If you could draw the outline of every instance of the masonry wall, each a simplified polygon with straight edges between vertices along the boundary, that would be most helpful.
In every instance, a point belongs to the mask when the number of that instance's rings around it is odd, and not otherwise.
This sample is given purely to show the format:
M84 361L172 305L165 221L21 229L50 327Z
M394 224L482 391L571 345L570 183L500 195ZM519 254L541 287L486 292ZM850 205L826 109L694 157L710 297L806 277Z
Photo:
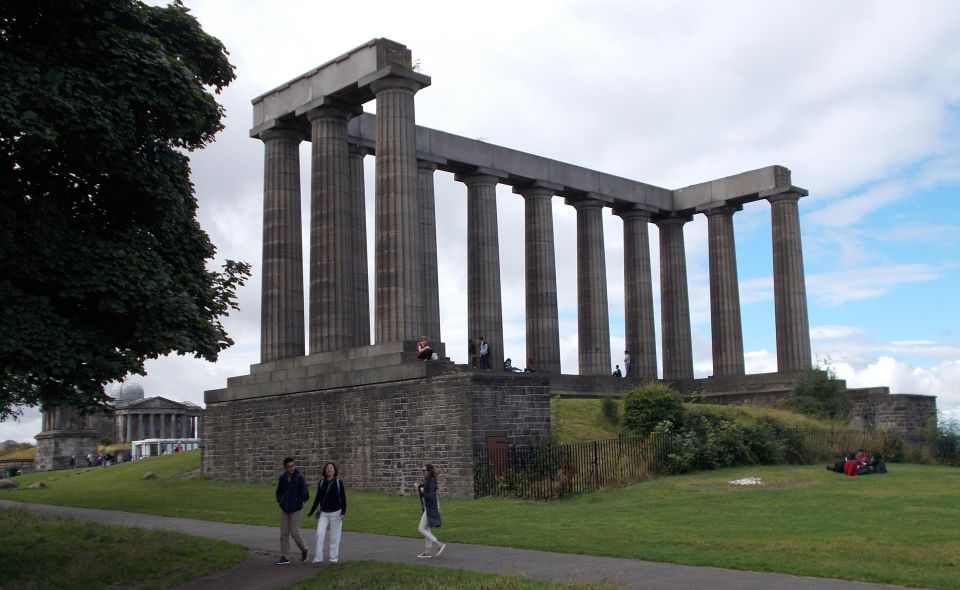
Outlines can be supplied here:
M890 394L868 391L854 392L851 396L853 403L851 414L853 422L868 429L886 427L892 427L899 431L907 442L917 443L922 441L922 430L937 414L935 396L908 394Z
M473 496L473 450L477 440L485 440L486 432L496 423L498 432L506 430L511 442L526 443L546 439L549 435L549 389L541 382L533 379L511 378L490 379L487 375L465 373L394 382L207 404L202 425L202 472L206 477L236 481L273 481L282 471L281 462L286 455L295 458L312 487L326 461L335 461L345 482L352 488L405 495L413 493L423 463L434 463L439 471L443 493L453 496Z

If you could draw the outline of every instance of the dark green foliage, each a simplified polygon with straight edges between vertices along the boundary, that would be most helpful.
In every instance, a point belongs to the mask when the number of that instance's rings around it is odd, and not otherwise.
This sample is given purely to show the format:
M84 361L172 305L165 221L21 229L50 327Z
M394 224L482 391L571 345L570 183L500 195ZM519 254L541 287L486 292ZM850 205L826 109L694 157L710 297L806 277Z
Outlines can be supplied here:
M828 369L812 369L801 372L794 385L788 400L788 406L798 412L821 419L847 420L852 406L845 384L841 380L837 380L832 371Z
M630 433L643 435L652 432L657 425L664 421L678 422L682 415L682 407L680 395L668 386L654 381L648 381L629 393L625 396L623 422L625 430Z
M222 127L223 110L209 89L218 92L235 78L222 43L207 34L180 3L155 8L131 0L41 0L0 3L0 344L0 420L18 413L18 406L70 404L84 409L105 401L104 383L143 371L144 360L175 352L211 360L232 343L219 320L236 306L235 292L249 274L249 265L228 260L220 273L206 269L216 250L196 220L197 205L184 152L204 147Z
M601 399L601 413L605 421L612 426L616 426L620 421L619 408L617 402L607 395Z
M940 422L935 421L925 429L924 434L934 460L938 463L953 466L960 466L960 423L954 420L947 420Z

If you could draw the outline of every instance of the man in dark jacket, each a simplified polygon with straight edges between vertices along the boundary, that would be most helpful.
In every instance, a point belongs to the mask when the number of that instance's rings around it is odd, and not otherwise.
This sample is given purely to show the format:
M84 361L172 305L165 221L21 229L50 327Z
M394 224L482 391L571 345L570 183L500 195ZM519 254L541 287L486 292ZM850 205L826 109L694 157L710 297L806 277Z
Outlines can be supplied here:
M299 530L299 523L301 518L303 505L309 498L308 488L305 479L296 468L293 459L288 457L283 460L284 472L279 478L276 493L276 499L281 511L281 555L276 565L286 565L290 563L288 558L289 550L289 536L293 538L301 552L300 561L305 562L308 557L308 548L302 539Z

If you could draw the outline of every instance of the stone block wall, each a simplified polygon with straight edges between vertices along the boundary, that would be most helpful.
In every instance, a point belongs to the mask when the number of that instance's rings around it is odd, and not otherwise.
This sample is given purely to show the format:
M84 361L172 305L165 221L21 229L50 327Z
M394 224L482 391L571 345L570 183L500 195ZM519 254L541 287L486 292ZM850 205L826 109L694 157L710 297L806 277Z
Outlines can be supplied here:
M936 396L909 394L890 394L868 390L859 391L854 390L850 392L853 405L851 412L852 422L868 429L891 427L899 431L907 442L917 443L922 441L922 429L937 416Z
M442 489L446 495L467 497L473 495L473 454L475 445L484 440L488 429L505 430L511 442L524 444L549 438L549 388L541 381L520 376L494 378L475 373L454 373L420 379L228 401L207 404L203 422L202 471L206 477L236 481L274 481L282 471L282 458L292 456L313 486L325 461L335 461L346 484L354 488L403 495L412 494L423 463L435 463L440 474Z

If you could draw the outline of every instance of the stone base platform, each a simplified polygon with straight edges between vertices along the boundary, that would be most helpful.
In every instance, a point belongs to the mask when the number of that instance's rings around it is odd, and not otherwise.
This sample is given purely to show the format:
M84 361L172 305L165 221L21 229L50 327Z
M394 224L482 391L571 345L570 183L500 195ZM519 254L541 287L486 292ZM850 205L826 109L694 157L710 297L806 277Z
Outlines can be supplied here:
M533 374L470 371L461 369L447 360L421 362L412 352L414 343L396 343L254 365L250 375L229 379L227 388L205 392L206 409L202 426L202 474L207 477L234 481L273 482L282 471L282 459L292 456L313 486L319 478L322 467L328 460L336 463L346 484L352 488L406 495L414 493L423 463L434 463L439 471L443 493L449 496L473 496L473 451L496 440L522 445L540 443L550 438L550 392L547 378Z

